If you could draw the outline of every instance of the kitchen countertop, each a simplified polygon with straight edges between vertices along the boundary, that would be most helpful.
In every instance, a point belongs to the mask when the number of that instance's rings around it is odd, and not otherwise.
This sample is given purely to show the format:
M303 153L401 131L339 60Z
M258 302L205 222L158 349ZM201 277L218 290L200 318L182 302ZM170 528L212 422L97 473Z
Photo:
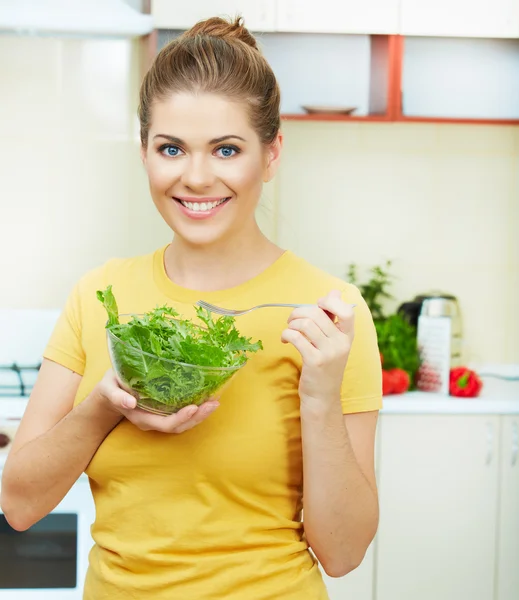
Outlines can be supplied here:
M482 375L483 385L479 398L458 398L435 393L414 391L399 395L384 396L381 414L427 414L460 415L481 414L510 415L519 415L519 380L515 381L499 379Z

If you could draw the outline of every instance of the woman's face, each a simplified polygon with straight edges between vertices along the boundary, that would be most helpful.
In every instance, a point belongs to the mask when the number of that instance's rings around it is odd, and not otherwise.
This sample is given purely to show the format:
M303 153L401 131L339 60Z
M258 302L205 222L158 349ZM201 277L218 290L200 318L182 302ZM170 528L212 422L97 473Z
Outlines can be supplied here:
M279 158L281 141L280 137L267 149L261 142L255 130L251 128L246 105L231 101L219 95L182 93L153 104L147 149L142 148L142 157L148 174L151 194L155 205L166 222L175 233L190 243L198 245L208 245L244 232L254 225L255 210L259 200L263 183L274 176Z

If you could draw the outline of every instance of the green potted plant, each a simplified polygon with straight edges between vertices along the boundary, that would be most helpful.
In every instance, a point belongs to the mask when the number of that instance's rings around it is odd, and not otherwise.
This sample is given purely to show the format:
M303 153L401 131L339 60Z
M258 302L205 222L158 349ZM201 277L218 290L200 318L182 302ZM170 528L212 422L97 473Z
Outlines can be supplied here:
M380 354L383 366L383 382L384 394L401 393L415 387L415 377L420 365L420 357L417 344L417 329L407 321L404 316L398 313L386 314L384 308L384 301L394 298L388 291L394 278L390 273L391 261L387 261L383 266L375 265L369 271L369 279L363 283L359 281L357 266L350 263L347 274L347 280L358 287L369 307L373 317L377 333Z

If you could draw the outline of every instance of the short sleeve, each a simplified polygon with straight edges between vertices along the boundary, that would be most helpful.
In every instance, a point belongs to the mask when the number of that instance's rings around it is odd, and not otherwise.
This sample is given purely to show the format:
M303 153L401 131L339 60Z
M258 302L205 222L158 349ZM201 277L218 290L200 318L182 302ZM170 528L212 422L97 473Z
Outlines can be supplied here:
M350 284L344 289L342 296L345 302L356 304L355 310L355 331L354 338L343 380L341 395L342 410L344 414L377 410L382 409L382 369L376 331L371 313L367 304L355 286Z
M68 298L65 307L58 320L43 355L43 357L66 367L80 375L83 375L85 366L85 354L82 343L81 310L81 303L80 282L73 289Z

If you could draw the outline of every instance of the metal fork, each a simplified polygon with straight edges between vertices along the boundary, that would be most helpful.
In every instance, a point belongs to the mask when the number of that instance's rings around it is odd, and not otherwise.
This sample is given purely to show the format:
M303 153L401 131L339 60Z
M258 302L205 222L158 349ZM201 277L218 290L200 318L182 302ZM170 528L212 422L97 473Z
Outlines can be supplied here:
M308 304L301 304L279 303L271 303L258 305L244 310L238 310L228 309L216 306L202 300L197 301L197 305L213 313L228 316L240 316L242 315L260 308L273 307L284 307L297 308L303 306L311 306Z

